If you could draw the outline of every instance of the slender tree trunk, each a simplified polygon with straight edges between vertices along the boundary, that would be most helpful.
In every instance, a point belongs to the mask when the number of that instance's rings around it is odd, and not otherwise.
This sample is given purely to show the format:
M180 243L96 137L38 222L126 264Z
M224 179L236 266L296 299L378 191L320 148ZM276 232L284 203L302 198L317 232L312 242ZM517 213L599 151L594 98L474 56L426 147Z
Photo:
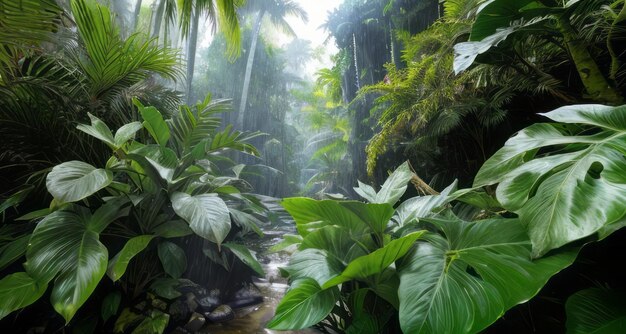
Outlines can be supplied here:
M248 53L248 56L242 92L239 110L236 124L239 129L243 129L246 108L252 69L255 55L256 47L260 33L261 25L265 10L261 10L258 15L255 23L250 49Z
M609 31L607 38L607 44L609 52L611 56L611 62L610 79L615 80L620 67L621 67L622 61L620 60L626 50L622 42L615 41L615 36L614 34L618 31L623 31L626 27L626 2L625 0L619 13L614 20Z
M584 86L587 92L594 101L616 105L623 103L623 98L619 92L610 84L601 71L585 45L576 35L576 33L570 23L568 17L560 16L558 17L559 29L564 38L568 50Z
M152 30L151 37L155 38L156 37L158 38L160 31L160 29L163 18L166 0L159 0L159 1L156 6L156 9L154 15Z
M133 19L133 29L134 33L137 29L140 15L142 0L137 0L134 10Z
M356 37L354 33L352 34L353 40L353 47L354 63L356 78L355 76L357 90L361 89L360 88L360 75L358 66L357 55L357 50Z
M192 24L188 41L187 65L186 86L186 101L189 106L191 104L192 90L192 83L195 65L196 50L197 44L199 25L199 20L201 11L196 7L193 14Z

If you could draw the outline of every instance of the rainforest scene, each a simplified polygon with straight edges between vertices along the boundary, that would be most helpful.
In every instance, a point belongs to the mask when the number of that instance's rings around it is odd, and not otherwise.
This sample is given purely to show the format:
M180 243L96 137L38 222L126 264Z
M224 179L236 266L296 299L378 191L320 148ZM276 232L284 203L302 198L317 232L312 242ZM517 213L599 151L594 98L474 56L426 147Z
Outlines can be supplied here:
M626 254L626 29L626 0L0 0L0 333L261 334L529 333L626 334L626 274L621 264Z

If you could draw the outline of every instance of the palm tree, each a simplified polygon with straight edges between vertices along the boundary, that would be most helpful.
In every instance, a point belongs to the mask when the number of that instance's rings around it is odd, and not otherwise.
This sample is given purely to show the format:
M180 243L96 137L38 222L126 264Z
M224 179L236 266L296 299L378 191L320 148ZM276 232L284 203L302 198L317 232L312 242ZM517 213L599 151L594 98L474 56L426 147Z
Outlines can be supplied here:
M107 7L98 5L92 0L72 0L70 4L77 30L64 28L62 23L67 14L52 1L30 0L14 5L15 11L6 16L11 18L0 34L0 148L0 164L5 172L14 177L7 180L8 186L2 186L2 191L9 191L19 177L42 170L58 162L79 157L84 160L93 161L101 158L101 153L94 144L74 131L76 122L84 122L89 112L105 120L111 125L118 126L133 119L131 97L136 96L146 103L157 103L162 110L175 110L179 101L177 93L158 85L153 78L159 76L174 80L183 76L178 64L178 54L175 50L160 46L140 34L133 34L127 39L122 38ZM4 35L20 37L4 39ZM22 21L21 14L30 17ZM7 5L6 10L14 10ZM25 30L33 33L24 34Z
M292 0L279 0L273 1L249 0L247 8L251 13L257 12L253 32L251 44L248 55L240 105L236 124L240 129L243 128L243 121L244 119L252 69L259 35L263 19L267 15L273 25L289 35L294 36L296 35L292 28L286 20L286 16L294 16L299 18L306 22L309 20L306 11L298 4Z
M195 65L195 60L200 19L202 15L206 15L212 23L214 32L217 27L217 22L219 21L219 27L229 44L229 54L234 57L238 55L240 50L240 35L239 22L236 9L244 4L244 0L160 0L156 3L152 31L152 37L158 37L163 20L167 23L173 22L178 16L178 26L181 36L187 40L187 63L186 80L187 102L191 104L191 87Z

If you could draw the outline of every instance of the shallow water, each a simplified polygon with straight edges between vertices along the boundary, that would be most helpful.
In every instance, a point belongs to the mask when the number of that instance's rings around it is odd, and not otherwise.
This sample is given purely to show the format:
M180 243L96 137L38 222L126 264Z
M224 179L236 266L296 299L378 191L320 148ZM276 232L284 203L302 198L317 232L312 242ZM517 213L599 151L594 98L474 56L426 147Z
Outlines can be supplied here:
M198 333L225 334L276 334L281 333L290 334L315 334L320 332L313 329L308 329L293 331L276 331L265 328L265 325L271 320L274 315L276 308L288 287L287 280L280 275L279 268L288 265L289 254L283 252L270 254L265 254L267 249L281 241L281 236L286 233L295 234L295 227L290 224L282 224L265 231L265 237L250 243L248 247L257 252L257 256L263 267L267 277L258 280L255 284L261 292L265 301L261 304L237 310L235 319L226 323L216 324L211 323L202 328Z

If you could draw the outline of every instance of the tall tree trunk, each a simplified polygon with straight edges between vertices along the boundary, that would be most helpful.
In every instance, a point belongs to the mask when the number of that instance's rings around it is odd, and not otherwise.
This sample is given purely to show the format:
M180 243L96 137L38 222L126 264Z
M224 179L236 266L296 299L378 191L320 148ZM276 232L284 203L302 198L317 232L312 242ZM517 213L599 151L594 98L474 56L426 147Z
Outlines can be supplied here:
M243 129L246 108L252 69L255 55L256 47L260 33L261 25L265 10L261 10L258 15L255 23L250 49L248 53L248 56L242 92L238 114L237 121L237 126L239 129Z
M137 0L134 10L133 19L133 32L135 32L137 30L140 14L142 2L142 0Z
M153 23L151 37L155 38L156 37L158 38L160 31L160 29L163 18L166 0L159 0L156 6L156 9L154 14Z
M562 15L558 17L559 29L564 38L568 50L584 86L587 92L593 100L604 103L615 105L621 104L624 100L620 93L610 84L601 71L585 45L577 36L567 17Z
M189 106L191 104L192 90L192 83L195 65L196 50L197 44L199 25L199 20L201 12L197 7L194 10L190 35L188 39L187 67L186 84L186 101Z

